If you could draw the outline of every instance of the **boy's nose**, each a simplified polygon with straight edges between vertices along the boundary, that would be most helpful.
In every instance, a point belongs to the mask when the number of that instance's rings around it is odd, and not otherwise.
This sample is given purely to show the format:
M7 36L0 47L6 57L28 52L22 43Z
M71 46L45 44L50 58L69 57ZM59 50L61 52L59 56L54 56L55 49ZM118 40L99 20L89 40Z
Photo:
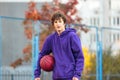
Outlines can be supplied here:
M57 24L57 26L61 26L61 24Z

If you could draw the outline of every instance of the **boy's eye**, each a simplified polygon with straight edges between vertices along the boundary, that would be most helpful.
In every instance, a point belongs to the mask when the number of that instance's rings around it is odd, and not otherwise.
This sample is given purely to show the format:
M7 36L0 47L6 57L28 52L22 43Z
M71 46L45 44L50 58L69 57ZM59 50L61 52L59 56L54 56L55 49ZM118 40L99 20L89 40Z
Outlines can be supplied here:
M54 23L57 23L57 21L54 21Z
M59 24L60 23L63 21L59 20Z
M55 20L54 23L62 23L62 22L61 18L60 20Z
M59 20L57 21L54 22L56 23L61 23L63 21Z

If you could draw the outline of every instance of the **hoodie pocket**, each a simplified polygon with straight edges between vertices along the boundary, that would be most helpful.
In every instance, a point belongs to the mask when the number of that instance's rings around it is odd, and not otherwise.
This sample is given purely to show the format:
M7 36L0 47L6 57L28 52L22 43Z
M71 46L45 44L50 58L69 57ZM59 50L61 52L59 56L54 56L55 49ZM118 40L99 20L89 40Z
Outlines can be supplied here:
M64 65L56 65L54 69L54 73L53 74L54 78L58 78L65 77L65 70L66 66Z
M70 64L68 65L56 65L54 69L53 76L55 79L60 78L65 78L72 77L74 75L74 71L75 67L74 69L74 64Z
M66 76L73 76L74 74L75 65L73 64L69 64L71 65L67 65L65 69Z

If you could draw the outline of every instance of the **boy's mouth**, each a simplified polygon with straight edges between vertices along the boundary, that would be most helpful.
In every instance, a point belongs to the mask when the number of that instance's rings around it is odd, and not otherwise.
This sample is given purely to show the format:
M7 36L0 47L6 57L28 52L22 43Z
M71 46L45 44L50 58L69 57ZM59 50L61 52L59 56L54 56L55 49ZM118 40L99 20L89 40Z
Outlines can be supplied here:
M60 28L60 26L57 26L57 28Z

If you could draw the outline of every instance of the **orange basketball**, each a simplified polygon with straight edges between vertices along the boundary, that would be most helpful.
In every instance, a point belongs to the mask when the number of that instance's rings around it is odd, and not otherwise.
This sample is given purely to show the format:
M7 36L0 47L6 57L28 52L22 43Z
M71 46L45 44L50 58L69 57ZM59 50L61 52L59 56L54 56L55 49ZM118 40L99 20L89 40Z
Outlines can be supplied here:
M53 56L51 55L46 55L42 57L40 61L40 65L41 69L43 69L45 71L49 72L53 70L55 61Z

